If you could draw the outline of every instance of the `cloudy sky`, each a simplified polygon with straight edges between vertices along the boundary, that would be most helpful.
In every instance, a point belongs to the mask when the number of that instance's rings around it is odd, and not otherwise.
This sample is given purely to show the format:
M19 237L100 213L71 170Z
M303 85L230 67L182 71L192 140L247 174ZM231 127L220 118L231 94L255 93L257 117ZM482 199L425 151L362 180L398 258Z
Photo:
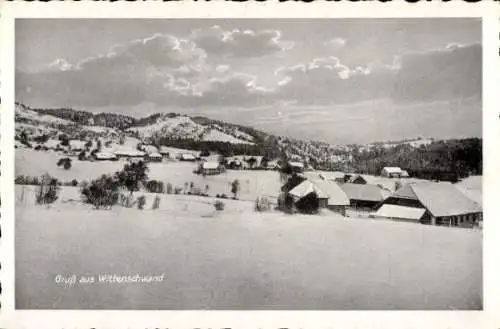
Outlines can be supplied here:
M444 19L350 20L330 19L298 20L283 19L249 20L184 19L158 20L74 20L17 20L16 25L16 99L32 107L69 107L97 112L118 112L135 116L144 116L157 112L177 112L202 115L251 126L270 132L298 138L326 140L333 143L353 143L419 137L464 137L481 135L481 78L482 56L480 19Z

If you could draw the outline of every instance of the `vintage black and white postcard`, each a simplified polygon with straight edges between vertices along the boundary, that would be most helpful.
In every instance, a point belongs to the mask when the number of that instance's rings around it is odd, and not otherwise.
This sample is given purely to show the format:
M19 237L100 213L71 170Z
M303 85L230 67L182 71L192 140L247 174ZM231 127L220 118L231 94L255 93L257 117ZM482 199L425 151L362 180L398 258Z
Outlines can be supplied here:
M492 14L493 5L433 6L374 6L375 11L355 11L360 6L327 4L311 6L249 5L228 13L222 5L174 4L159 15L157 6L122 6L123 13L95 4L37 7L7 5L1 34L11 42L2 50L2 88L10 88L2 97L2 232L4 236L2 256L3 288L2 304L11 328L31 328L45 321L53 328L102 328L103 311L121 311L108 327L222 328L333 328L495 328L492 309L498 305L498 284L491 282L498 272L496 193L499 180L496 147L500 134L498 123L498 17ZM183 12L183 5L196 10Z

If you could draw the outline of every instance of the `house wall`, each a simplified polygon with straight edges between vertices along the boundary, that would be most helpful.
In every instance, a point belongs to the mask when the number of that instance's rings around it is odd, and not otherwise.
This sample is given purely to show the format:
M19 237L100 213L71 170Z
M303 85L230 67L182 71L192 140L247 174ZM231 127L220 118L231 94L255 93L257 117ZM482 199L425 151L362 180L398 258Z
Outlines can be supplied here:
M360 200L354 199L350 199L350 206L357 209L364 209L371 210L375 208L375 206L379 204L381 202L377 201Z
M464 214L453 216L444 216L435 218L435 225L442 226L450 226L467 228L471 228L477 226L482 219L482 213L467 213L469 214Z
M346 206L339 206L341 205L334 206L331 205L327 206L328 209L340 214L345 217L346 215Z
M327 208L328 206L328 199L324 198L318 198L318 202L319 208Z

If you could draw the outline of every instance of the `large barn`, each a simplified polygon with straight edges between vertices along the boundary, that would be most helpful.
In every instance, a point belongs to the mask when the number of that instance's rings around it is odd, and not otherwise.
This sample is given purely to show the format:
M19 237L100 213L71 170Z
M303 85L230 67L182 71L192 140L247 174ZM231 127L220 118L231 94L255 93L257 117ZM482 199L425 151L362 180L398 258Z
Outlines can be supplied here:
M319 180L306 179L289 191L288 194L293 197L295 204L297 208L307 208L308 204L312 201L317 203L318 208L326 208L339 213L345 216L345 212L346 208L349 204L349 200L347 196L337 183L330 181L317 179Z
M482 206L468 197L452 184L447 182L423 182L407 184L395 192L388 198L383 203L376 212L372 213L373 217L387 218L420 222L424 224L467 227L472 227L479 224L482 220ZM418 212L414 209L420 209Z
M400 168L401 167L384 167L381 172L381 176L383 177L394 178L408 177L408 173Z
M379 204L384 200L384 192L380 187L375 185L365 184L346 183L339 185L349 198L351 207L365 209L372 209Z
M205 176L208 175L217 175L222 173L225 171L225 167L221 164L215 161L205 161L201 163L200 163L198 171L201 174Z

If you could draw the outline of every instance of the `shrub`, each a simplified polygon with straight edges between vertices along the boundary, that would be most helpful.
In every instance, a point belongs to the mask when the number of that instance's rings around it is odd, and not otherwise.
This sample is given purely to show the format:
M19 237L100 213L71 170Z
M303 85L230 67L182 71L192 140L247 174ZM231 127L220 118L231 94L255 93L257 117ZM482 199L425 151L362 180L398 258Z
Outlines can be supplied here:
M134 206L136 202L133 197L133 196L128 193L127 194L121 193L120 193L119 197L120 205L127 208L130 208Z
M180 187L175 187L174 192L174 194L180 194L182 192L182 188Z
M62 158L57 162L57 166L63 166L64 169L69 170L71 167L71 159L67 157L66 158Z
M263 212L264 211L268 211L270 208L270 204L269 199L265 196L260 196L256 199L255 204L255 211Z
M166 193L168 194L172 194L173 190L173 187L171 183L167 183L166 186Z
M156 195L152 206L152 209L155 210L159 208L161 199L158 195Z
M137 202L138 200L137 206L139 210L143 210L146 203L146 197L143 195L139 197L138 198Z
M220 198L225 199L226 199L229 197L224 193L220 195Z
M26 180L24 176L22 175L20 175L15 178L15 184L23 185L26 184Z
M240 184L239 180L235 179L231 184L231 193L233 193L233 199L237 199L237 196L240 190Z
M145 186L146 190L151 193L164 193L165 191L165 187L163 182L155 180L151 180L147 182Z
M225 205L222 201L218 200L216 202L215 200L214 206L217 211L223 211L225 206Z
M286 213L294 213L295 211L294 203L293 198L289 195L285 193L281 193L278 198L278 204L277 209L282 211Z
M97 208L110 208L118 202L119 192L118 192L120 185L117 179L114 177L106 175L102 175L99 179L93 180L90 184L82 186L81 192L84 202L91 204Z
M86 157L86 155L85 151L81 151L78 156L78 160L80 161L84 161Z
M125 187L129 190L131 194L135 191L139 190L140 184L145 182L148 178L147 174L148 168L144 161L138 161L140 162L135 162L124 165L122 171L116 173L115 177L116 176L118 180L120 185Z
M59 188L57 185L57 179L52 178L48 174L42 175L42 179L35 195L37 204L50 204L54 202L58 199L58 194Z
M71 185L74 187L78 186L78 181L75 179L74 178L71 182Z

